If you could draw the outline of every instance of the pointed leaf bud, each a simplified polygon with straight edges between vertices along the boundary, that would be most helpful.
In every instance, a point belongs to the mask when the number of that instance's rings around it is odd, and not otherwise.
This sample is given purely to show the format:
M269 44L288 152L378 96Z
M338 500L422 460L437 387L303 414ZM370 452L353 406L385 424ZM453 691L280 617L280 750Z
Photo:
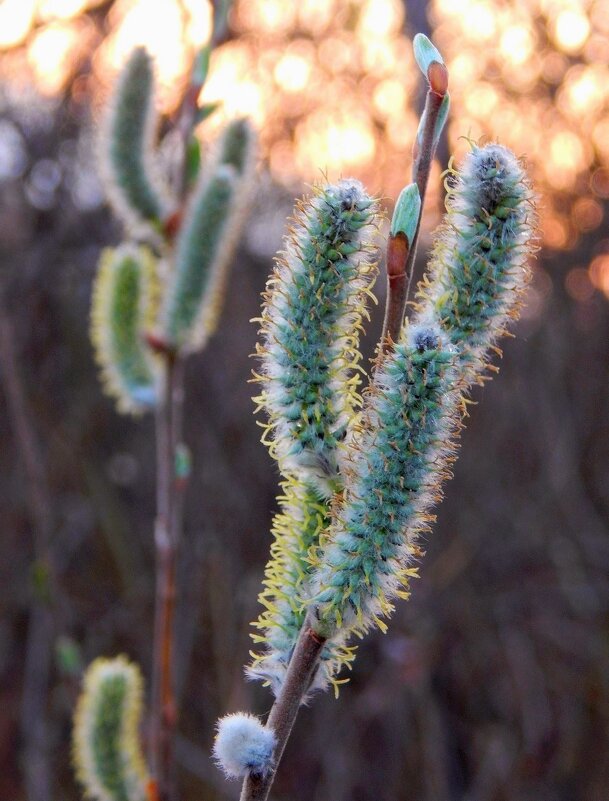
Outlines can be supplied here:
M409 244L412 243L419 219L421 208L421 200L419 190L416 183L411 183L402 189L395 205L390 228L390 234L393 238L400 232L406 236Z

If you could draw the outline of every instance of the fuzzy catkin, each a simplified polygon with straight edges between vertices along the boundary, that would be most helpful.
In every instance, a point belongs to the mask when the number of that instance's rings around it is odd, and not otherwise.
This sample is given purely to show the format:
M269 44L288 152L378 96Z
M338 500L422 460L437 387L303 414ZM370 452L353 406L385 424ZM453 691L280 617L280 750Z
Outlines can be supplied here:
M155 260L148 248L125 244L117 248L108 248L102 252L94 285L91 312L91 337L106 393L116 399L119 412L137 414L154 407L157 394L158 366L144 339L145 332L153 326L156 309L157 267Z
M259 601L265 609L253 626L263 633L253 635L254 641L263 645L263 652L251 655L255 658L247 670L249 678L265 681L276 696L282 686L296 640L305 617L307 606L311 599L311 551L318 546L321 536L329 524L330 514L328 503L314 486L295 481L288 481L283 484L284 494L279 498L280 510L273 519L272 532L274 539ZM310 689L315 690L336 682L337 667L351 662L354 650L337 641L328 643L321 653L320 662Z
M165 334L172 345L186 351L194 351L203 348L216 328L228 278L230 264L246 218L253 185L256 162L256 135L248 120L238 119L227 123L216 140L211 158L202 168L177 239L175 265L166 297L164 310Z
M532 192L522 166L508 149L498 144L489 144L483 147L473 146L458 170L453 171L448 182L447 214L437 236L428 276L420 287L418 321L437 320L457 350L465 383L471 383L484 369L490 349L503 333L510 318L516 316L529 276L527 263L534 248L535 215Z
M96 801L146 801L148 776L138 738L138 729L142 708L142 681L139 669L123 656L112 659L97 658L87 669L75 714L73 734L73 757L77 778L83 786L87 797Z
M217 165L210 174L203 174L193 193L176 245L175 267L167 293L165 314L167 339L174 345L181 348L194 349L203 345L215 325L217 285L221 280L222 272L226 265L226 253L230 236L231 211L235 200L237 178L235 169L228 165Z
M218 728L213 750L213 756L228 778L243 778L250 773L262 775L271 768L273 753L276 743L276 737L274 731L263 726L258 717L245 713L234 713L219 719Z
M260 356L262 392L257 399L268 415L267 443L283 474L315 485L323 496L329 497L339 484L339 444L344 437L358 403L356 370L361 357L358 349L359 329L366 314L366 300L374 277L375 255L372 239L378 208L377 202L368 196L360 183L351 179L316 189L313 196L303 201L298 207L282 253L267 287L262 315Z
M139 231L144 223L156 227L169 215L173 205L166 188L162 184L154 158L153 150L156 124L154 75L151 57L144 48L135 48L122 69L110 100L100 143L103 176L109 198L116 211L126 224Z
M414 561L419 552L417 544L418 535L429 527L429 508L439 499L441 485L454 453L458 397L454 389L454 353L436 326L406 326L399 341L378 368L365 408L360 431L353 439L344 499L337 507L325 542L320 549L315 580L317 591L313 601L318 633L326 637L364 632L373 625L386 628L381 618L391 613L393 597L406 595Z

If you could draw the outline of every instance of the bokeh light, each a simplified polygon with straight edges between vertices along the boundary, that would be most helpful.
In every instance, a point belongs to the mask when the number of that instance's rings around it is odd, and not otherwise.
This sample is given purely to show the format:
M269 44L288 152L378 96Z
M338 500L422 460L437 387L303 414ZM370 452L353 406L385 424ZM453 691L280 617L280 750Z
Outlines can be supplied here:
M261 130L262 144L273 178L285 183L353 173L386 197L395 197L409 176L411 148L422 96L421 80L412 59L409 24L402 0L302 0L295 4L276 0L237 0L230 21L235 38L215 51L202 102L222 101L222 110L206 125L211 133L226 117L249 114ZM451 76L452 113L448 133L450 150L458 155L468 147L466 139L496 138L527 158L541 202L543 244L550 249L572 249L582 237L606 223L603 202L609 195L609 11L606 0L526 0L517 4L502 0L432 0L429 11L433 37L445 56ZM25 50L27 66L40 93L57 94L73 78L79 61L92 55L94 80L86 85L103 96L121 62L135 45L145 45L155 57L159 78L162 110L170 114L178 102L195 48L210 38L211 3L198 0L118 0L113 4L102 32L89 19L99 0L4 0L0 6L0 47L8 51ZM591 286L604 289L605 283L591 274ZM13 64L13 74L21 73L24 61ZM439 197L439 186L429 198Z

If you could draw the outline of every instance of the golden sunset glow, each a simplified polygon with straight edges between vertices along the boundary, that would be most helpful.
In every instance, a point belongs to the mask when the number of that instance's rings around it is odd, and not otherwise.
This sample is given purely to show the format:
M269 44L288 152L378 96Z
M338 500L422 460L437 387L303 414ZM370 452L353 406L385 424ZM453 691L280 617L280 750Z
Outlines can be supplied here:
M331 178L350 172L387 197L395 196L409 178L411 146L417 126L422 80L413 62L408 23L401 0L301 0L297 4L276 0L237 0L230 19L235 38L216 50L200 102L222 101L222 108L203 128L211 132L226 118L246 113L256 122L272 174L280 181L315 180L323 170ZM542 200L543 242L552 249L573 248L580 237L605 223L602 202L609 194L609 14L606 0L525 0L517 4L502 0L431 0L430 9L433 36L448 64L453 108L448 129L450 152L464 153L469 138L494 137L526 157ZM96 35L86 14L99 0L4 0L0 5L0 47L7 49L25 44L28 65L41 92L56 93L68 83L83 49L92 48L94 74L102 95L133 46L144 45L153 53L159 73L161 110L171 113L179 99L195 49L208 40L211 30L211 4L200 0L116 0L108 16L107 36ZM609 280L601 279L598 264L590 285L608 292Z
M8 48L20 44L27 37L35 17L36 9L36 0L4 0L0 5L0 48Z

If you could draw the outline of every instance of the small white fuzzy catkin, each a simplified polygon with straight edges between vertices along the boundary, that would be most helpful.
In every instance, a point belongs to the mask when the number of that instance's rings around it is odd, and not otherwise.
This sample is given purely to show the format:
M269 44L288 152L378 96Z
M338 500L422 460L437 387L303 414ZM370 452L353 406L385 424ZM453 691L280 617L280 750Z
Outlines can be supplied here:
M240 779L252 773L265 774L271 766L273 754L276 743L276 737L273 730L265 728L258 718L248 713L234 713L221 718L218 723L216 737L213 749L213 756L228 778Z

